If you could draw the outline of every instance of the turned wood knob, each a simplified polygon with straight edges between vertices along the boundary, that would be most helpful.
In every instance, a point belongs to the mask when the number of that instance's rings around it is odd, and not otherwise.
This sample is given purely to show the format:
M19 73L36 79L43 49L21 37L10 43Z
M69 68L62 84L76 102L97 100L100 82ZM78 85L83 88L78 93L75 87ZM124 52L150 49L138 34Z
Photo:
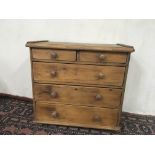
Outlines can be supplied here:
M98 76L99 79L103 79L105 76L103 73L99 73Z
M101 117L97 115L96 114L93 118L93 121L97 122L101 122Z
M51 54L51 58L56 59L58 56L56 52L52 52Z
M57 72L53 70L52 72L51 70L51 75L52 77L56 77L57 73Z
M100 54L99 57L99 59L103 61L105 59L105 55L104 54Z
M50 93L51 97L56 98L58 96L57 92L53 91Z
M57 118L58 116L58 112L54 111L51 113L51 114L53 118Z
M102 99L102 95L98 94L95 96L96 100L101 100Z

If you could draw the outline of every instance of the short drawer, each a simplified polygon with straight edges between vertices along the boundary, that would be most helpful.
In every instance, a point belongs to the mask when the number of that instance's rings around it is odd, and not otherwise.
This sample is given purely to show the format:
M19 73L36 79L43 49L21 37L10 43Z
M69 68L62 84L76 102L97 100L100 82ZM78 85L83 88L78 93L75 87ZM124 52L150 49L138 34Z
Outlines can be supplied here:
M125 67L109 66L100 66L90 65L70 64L51 63L33 62L33 72L34 80L37 81L42 81L47 83L54 82L58 82L63 83L61 82L70 83L74 83L98 85L107 85L118 86L122 86L124 78Z
M56 61L75 61L76 59L76 51L68 50L62 50L46 49L34 49L36 48L32 49L32 59L37 60L41 60Z
M39 84L35 83L34 86L34 97L36 101L53 102L58 102L63 104L67 103L66 104L81 105L92 106L98 107L101 107L118 108L120 104L122 90L120 89L101 88L93 87L74 86L64 85L44 84Z
M121 53L116 53L100 52L80 51L79 55L79 59L81 62L85 62L100 63L118 63L122 64L126 63L127 59L127 54Z
M103 128L106 126L113 128L116 126L118 118L118 110L116 109L100 108L81 106L65 105L61 105L57 103L44 104L40 102L37 102L36 105L36 110L35 117L36 121L41 122L53 124L69 125L73 125L86 127L99 128Z

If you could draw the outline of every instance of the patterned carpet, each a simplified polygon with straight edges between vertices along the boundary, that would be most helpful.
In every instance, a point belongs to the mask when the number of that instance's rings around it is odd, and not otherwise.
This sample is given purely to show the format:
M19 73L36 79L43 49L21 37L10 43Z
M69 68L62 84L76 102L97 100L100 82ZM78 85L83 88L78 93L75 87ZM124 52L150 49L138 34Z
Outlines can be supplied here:
M122 114L121 123L121 131L119 132L110 131L94 129L82 128L76 127L72 127L53 125L41 124L33 123L32 120L32 116L33 112L32 107L32 101L28 101L23 99L15 99L11 97L0 96L0 135L115 135L113 134L122 135L139 135L137 134L144 135L154 135L155 133L155 116L148 116L140 115L125 113Z

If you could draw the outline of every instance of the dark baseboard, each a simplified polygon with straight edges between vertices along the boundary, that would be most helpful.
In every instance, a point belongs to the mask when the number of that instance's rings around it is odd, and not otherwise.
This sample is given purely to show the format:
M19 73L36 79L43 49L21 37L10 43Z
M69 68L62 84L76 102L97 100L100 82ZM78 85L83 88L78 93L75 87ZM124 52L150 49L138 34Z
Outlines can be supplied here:
M151 115L145 114L134 113L122 111L122 112L127 114L130 115L135 115L140 117L143 116L150 117L154 117L155 115Z
M28 101L32 102L34 100L31 98L20 96L14 95L2 93L0 93L0 97L1 97L5 98L3 97L10 98L21 100Z

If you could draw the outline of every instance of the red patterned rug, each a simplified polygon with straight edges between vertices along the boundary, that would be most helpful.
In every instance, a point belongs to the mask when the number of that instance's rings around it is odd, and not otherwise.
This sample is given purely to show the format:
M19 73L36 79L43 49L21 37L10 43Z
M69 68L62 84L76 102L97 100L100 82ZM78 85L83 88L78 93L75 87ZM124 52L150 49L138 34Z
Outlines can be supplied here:
M56 135L54 134L61 135L115 135L113 134L122 135L154 135L155 133L155 116L136 115L136 114L123 113L121 119L121 131L119 132L110 131L94 129L89 128L85 128L66 126L52 125L33 123L32 120L33 109L32 108L32 101L30 101L22 99L16 99L11 97L5 96L0 96L0 135Z

